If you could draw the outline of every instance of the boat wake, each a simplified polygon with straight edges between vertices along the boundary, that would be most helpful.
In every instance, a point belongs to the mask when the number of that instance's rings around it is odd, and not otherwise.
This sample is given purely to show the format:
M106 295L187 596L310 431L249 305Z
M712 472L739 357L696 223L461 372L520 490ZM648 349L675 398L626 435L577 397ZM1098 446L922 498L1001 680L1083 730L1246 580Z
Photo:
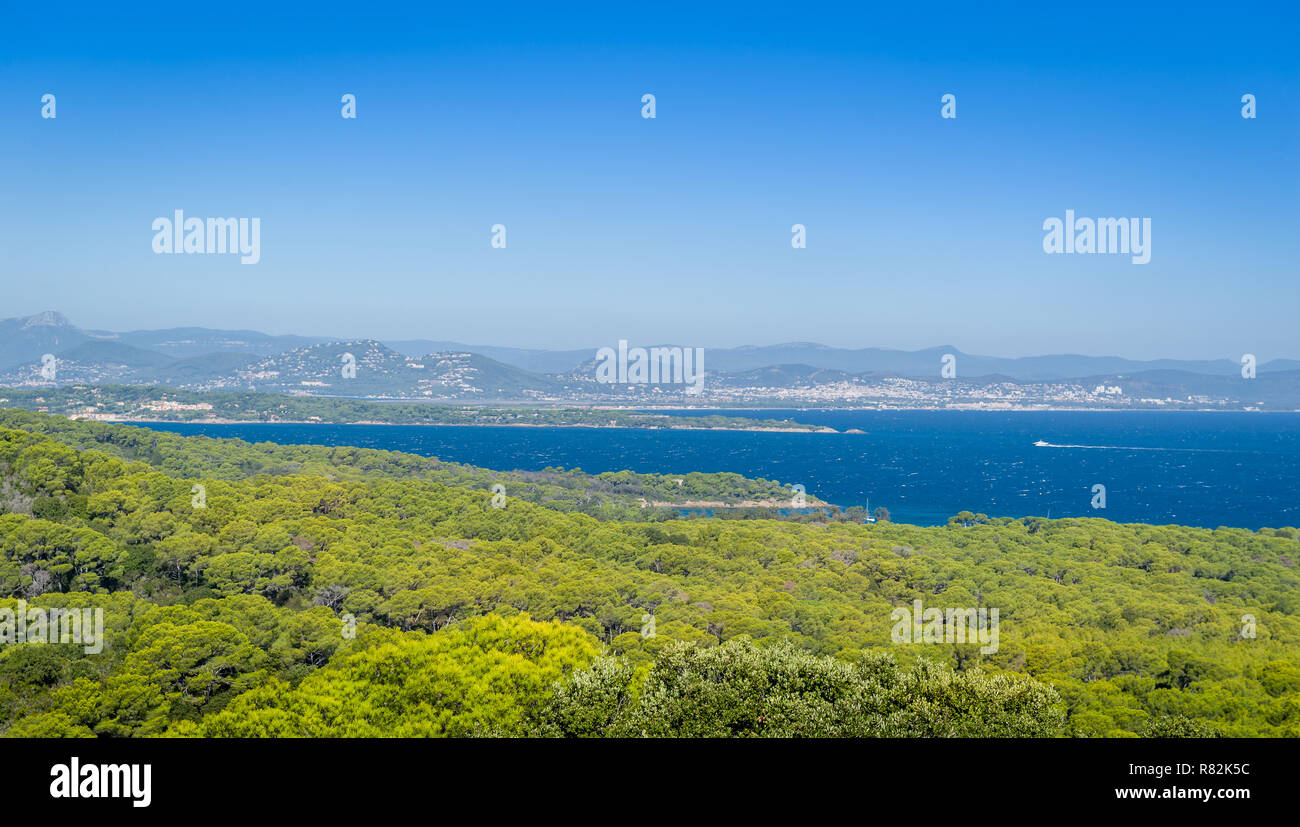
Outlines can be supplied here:
M1066 449L1116 450L1129 451L1154 451L1177 452L1206 452L1217 453L1230 452L1225 449L1168 447L1133 446L1106 445L1062 444L1056 444L1039 440L1033 444L1037 447L1042 447Z

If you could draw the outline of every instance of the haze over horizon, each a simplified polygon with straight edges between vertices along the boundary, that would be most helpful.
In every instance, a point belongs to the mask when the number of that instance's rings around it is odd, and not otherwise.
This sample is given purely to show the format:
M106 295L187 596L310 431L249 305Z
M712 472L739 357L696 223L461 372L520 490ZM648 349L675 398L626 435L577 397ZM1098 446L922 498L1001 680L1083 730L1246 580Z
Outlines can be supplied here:
M172 324L130 329L122 329L82 324L57 309L47 309L36 313L0 318L0 323L28 320L51 315L80 331L124 335L171 330L199 329L217 332L249 332L273 336L288 336L335 341L367 340L390 343L423 341L455 344L471 347L552 352L594 350L600 347L617 345L617 341L594 343L562 348L550 348L526 344L501 344L495 341L462 341L435 334L407 337L362 334L351 336L334 335L317 331L282 330L259 330L248 327L217 327L200 324ZM1212 361L1218 359L1237 361L1238 355L1228 354L1199 358L1170 355L1140 358L1121 353L1055 353L1049 352L1020 354L986 353L949 342L938 342L916 348L900 348L888 344L868 343L856 345L839 345L813 340L788 340L784 341L754 341L720 345L706 344L698 346L715 350L754 349L807 345L831 349L896 351L902 353L948 348L970 355L1006 359L1053 357L1117 358L1136 361ZM1297 353L1255 354L1261 365L1276 360L1297 360ZM631 340L629 347L646 347L662 345L682 346L684 342Z

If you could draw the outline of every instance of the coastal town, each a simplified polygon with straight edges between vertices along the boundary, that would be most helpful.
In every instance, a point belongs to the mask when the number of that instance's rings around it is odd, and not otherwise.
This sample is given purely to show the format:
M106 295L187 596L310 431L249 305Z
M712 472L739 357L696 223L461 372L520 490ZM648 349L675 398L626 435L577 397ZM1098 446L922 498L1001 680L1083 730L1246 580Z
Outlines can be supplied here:
M667 404L707 407L747 406L876 408L881 409L943 409L1002 410L1080 408L1099 409L1253 409L1234 399L1203 394L1151 395L1126 393L1121 385L1091 384L1074 381L1036 382L961 380L928 380L900 377L789 386L738 386L706 383L702 391L691 395L668 386L625 385L618 388L620 401L635 404ZM610 400L611 392L576 393L562 401L596 403Z

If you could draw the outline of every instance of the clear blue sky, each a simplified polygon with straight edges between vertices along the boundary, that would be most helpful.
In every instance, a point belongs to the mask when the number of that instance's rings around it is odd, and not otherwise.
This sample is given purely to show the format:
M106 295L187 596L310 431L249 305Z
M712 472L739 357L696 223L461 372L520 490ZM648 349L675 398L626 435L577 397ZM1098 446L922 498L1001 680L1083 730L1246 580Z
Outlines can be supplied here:
M1072 352L1152 357L1300 357L1300 14L1292 3L1132 8L1132 4L962 4L947 12L930 4L633 5L605 3L559 10L502 3L377 9L378 4L228 11L226 4L162 4L141 7L36 5L0 14L0 317L60 309L80 326L121 330L193 325L326 335L440 339L535 347L595 347L619 340L712 347L800 340L909 349L942 344L995 355ZM188 215L261 217L261 263L243 267L235 257L153 255L151 221L180 208ZM1042 221L1069 209L1082 216L1151 217L1153 260L1137 267L1126 256L1044 255ZM342 93L358 95L358 119L339 117ZM958 95L958 119L939 118L942 94ZM791 224L808 226L808 249L790 248ZM489 227L507 225L508 248L491 249ZM657 95L657 119L640 118L642 93ZM1258 96L1258 119L1239 117L1245 92ZM57 95L57 119L40 118L41 95Z

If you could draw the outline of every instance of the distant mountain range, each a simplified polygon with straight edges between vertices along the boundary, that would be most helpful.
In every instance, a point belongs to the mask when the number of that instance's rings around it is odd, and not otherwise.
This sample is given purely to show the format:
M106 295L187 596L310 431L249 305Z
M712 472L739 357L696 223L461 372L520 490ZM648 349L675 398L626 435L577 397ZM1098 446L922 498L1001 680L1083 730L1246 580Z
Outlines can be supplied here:
M1067 354L1011 358L967 354L950 345L907 351L879 348L845 349L813 343L799 342L772 345L729 348L706 348L706 370L727 372L750 371L781 365L801 365L820 370L841 371L850 374L878 373L920 378L934 377L944 354L956 355L962 375L973 377L999 375L1018 380L1047 381L1159 370L1171 370L1214 376L1240 376L1241 365L1238 359L1202 360L1163 359L1145 361L1113 356L1099 357ZM596 349L555 351L468 345L446 341L406 340L384 343L407 356L449 349L472 352L536 373L569 373L591 361ZM1300 360L1276 359L1257 365L1257 371L1283 371L1300 369Z
M351 340L191 328L116 333L78 328L58 312L50 311L33 316L0 321L0 386L37 386L51 382L42 372L42 358L51 353L57 360L55 383L164 385L199 390L250 390L291 394L394 398L560 400L581 397L619 398L619 387L594 383L595 348L558 351L469 345L441 340ZM1210 397L1269 407L1300 406L1300 360L1278 359L1258 364L1256 381L1243 386L1239 360L1133 360L1112 356L1054 355L1006 358L968 354L948 345L910 352L878 348L844 349L810 343L706 349L705 366L709 387L743 397L746 389L761 389L767 395L834 387L850 394L879 386L899 394L897 379L938 384L942 359L953 354L961 382L945 386L946 398L958 387L978 397L978 386L1074 383L1105 399L1120 382L1122 395L1189 400Z

